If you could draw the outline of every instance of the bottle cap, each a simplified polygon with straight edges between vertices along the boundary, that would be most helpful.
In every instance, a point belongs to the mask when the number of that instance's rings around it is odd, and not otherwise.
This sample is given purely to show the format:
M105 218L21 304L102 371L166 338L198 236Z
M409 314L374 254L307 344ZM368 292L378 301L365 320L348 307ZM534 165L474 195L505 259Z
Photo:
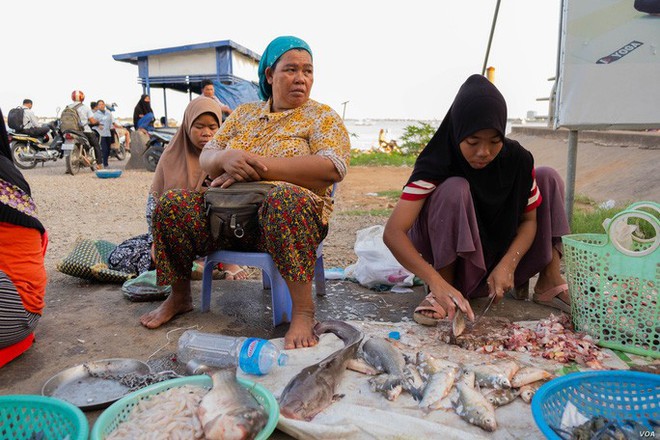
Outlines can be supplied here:
M388 335L389 338L395 340L399 340L400 338L400 332L398 331L391 331Z
M210 371L210 368L206 365L202 363L195 359L191 359L186 365L186 372L190 375L197 375L204 374Z
M285 366L288 361L289 356L288 355L284 353L280 353L279 357L278 355L277 364L280 366Z

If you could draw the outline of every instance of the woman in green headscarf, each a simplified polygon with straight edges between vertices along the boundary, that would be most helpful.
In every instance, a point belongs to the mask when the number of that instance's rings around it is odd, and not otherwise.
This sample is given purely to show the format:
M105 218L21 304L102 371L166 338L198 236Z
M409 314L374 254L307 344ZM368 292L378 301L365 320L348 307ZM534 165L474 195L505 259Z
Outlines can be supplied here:
M200 191L167 191L160 200L153 217L158 283L162 285L172 284L172 294L157 309L142 316L141 323L148 328L156 328L179 314L192 310L190 287L190 267L196 255L205 255L217 249L258 250L270 253L291 294L292 304L289 329L285 336L285 348L310 347L318 342L312 330L315 320L315 308L311 292L317 248L327 234L329 217L332 211L331 186L345 177L350 155L350 141L344 123L334 110L309 98L314 78L312 51L304 41L296 37L284 36L273 39L264 52L259 67L260 93L263 101L241 105L229 116L211 141L206 144L200 156L200 166L210 177L210 185L227 187L235 182L264 180L278 182L277 186L270 192L259 213L260 233L247 244L236 245L211 238Z
M259 79L259 95L262 100L267 101L272 95L272 87L269 83L266 77L266 69L274 69L274 66L283 54L292 49L304 50L308 52L311 62L313 57L311 50L305 41L293 36L280 36L273 40L268 46L261 57L258 69Z

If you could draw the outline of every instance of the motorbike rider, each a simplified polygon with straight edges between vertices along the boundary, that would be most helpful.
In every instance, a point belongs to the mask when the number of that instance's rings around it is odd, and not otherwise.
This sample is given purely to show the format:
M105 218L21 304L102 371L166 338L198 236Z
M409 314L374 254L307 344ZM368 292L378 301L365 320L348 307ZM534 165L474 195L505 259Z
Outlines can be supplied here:
M82 132L88 140L91 146L94 148L97 160L97 169L102 169L102 165L98 162L102 159L98 137L92 131L91 126L95 126L99 125L99 121L95 118L91 109L84 104L85 94L79 90L74 90L71 95L71 98L73 102L66 106L69 108L73 108L77 106L76 110L80 118L81 125L83 126Z
M23 128L21 132L35 138L42 138L51 130L51 126L48 124L41 124L32 110L33 104L32 100L27 98L23 100L22 108L23 106Z

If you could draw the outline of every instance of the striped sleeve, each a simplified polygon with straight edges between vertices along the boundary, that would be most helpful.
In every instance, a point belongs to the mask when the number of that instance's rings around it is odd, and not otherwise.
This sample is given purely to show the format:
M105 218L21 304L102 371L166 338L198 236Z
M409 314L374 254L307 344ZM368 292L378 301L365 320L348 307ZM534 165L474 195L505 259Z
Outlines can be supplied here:
M418 180L413 182L408 183L404 188L402 192L401 198L402 200L413 201L422 200L429 196L433 192L437 186L435 182L423 180Z
M542 200L542 196L537 185L535 174L535 170L533 167L532 172L532 186L530 191L526 208L525 207L525 212L529 212L537 208L541 204Z

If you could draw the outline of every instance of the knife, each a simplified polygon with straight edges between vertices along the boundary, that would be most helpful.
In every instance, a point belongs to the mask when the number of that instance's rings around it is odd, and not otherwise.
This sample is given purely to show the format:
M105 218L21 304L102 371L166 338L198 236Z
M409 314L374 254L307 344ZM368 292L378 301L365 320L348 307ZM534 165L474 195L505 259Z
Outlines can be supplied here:
M496 294L493 294L487 304L483 311L475 320L473 324L474 325L475 324L483 318L493 303L496 296Z

